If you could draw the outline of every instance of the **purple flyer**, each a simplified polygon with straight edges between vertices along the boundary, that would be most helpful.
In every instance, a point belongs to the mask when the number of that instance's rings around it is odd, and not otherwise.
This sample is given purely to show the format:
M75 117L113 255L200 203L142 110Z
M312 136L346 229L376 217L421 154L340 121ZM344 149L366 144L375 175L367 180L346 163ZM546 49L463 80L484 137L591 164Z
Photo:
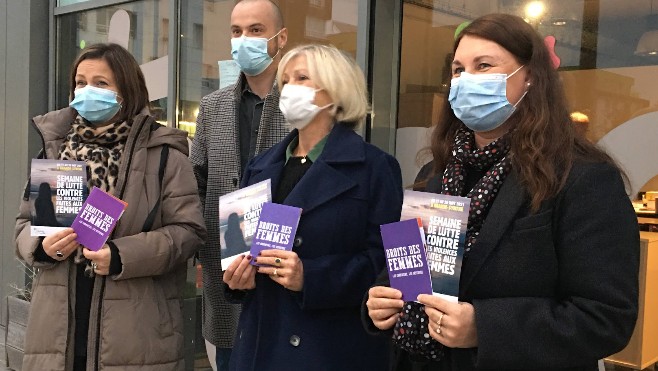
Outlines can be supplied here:
M302 210L296 207L272 203L268 203L263 204L260 216L250 251L250 256L257 256L262 250L275 249L291 251ZM252 260L251 265L258 265Z
M128 204L98 188L94 187L76 217L71 226L77 234L76 241L90 250L96 251L102 248L112 232L118 220L121 216Z
M425 254L424 239L422 221L418 218L391 223L380 226L386 259L386 263L391 287L400 290L404 301L416 301L419 294L432 294L432 286L430 274Z

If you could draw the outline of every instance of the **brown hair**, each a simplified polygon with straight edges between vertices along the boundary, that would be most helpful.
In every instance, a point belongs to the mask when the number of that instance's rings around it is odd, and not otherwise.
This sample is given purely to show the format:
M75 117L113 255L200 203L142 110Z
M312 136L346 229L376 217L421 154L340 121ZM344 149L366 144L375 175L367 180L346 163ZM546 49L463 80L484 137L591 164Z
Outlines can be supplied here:
M118 120L123 121L135 117L146 107L150 109L148 92L143 74L139 65L131 53L121 46L117 44L109 43L100 43L86 47L78 57L72 67L70 77L70 99L74 98L74 93L76 86L75 79L77 72L78 65L85 60L92 60L101 59L105 61L113 72L118 89L118 94L122 99L122 106L119 112Z
M455 52L464 34L492 41L498 44L514 55L518 63L526 66L530 85L527 94L509 119L514 129L510 134L511 146L510 153L514 169L518 174L522 185L531 197L531 207L535 212L539 209L541 202L557 194L565 184L568 174L575 159L580 159L592 162L606 162L618 168L609 155L576 133L571 122L567 102L559 75L552 65L548 51L540 35L526 22L520 17L507 14L489 14L476 19L465 28L455 40L453 52ZM442 172L450 158L456 132L463 124L453 113L446 95L443 105L443 114L432 134L431 143L431 150L434 160L432 175Z

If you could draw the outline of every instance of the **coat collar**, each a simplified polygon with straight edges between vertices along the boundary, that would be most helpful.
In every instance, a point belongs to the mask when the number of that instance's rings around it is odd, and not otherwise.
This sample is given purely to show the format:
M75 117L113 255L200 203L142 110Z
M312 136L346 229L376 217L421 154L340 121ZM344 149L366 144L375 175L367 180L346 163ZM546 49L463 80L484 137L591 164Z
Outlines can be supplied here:
M66 107L56 111L52 111L42 115L34 117L33 120L34 125L42 137L44 142L63 139L71 128L71 125L77 116L77 112L71 107Z
M232 94L235 101L240 101L242 95L244 90L248 88L248 83L245 74L242 72L239 73L238 79L234 85L233 84ZM279 92L277 79L275 78L271 89L265 99L271 96L277 96L278 98Z
M318 158L284 201L285 204L302 208L305 214L352 188L357 186L356 181L339 170L341 164L365 162L365 144L360 136L350 129L340 124L335 124L329 135L325 148ZM252 164L252 177L248 183L252 184L269 178L272 182L272 192L275 194L285 162L285 151L290 142L299 134L296 129L257 161Z
M518 211L524 203L526 199L526 193L520 184L516 172L511 172L501 187L499 193L492 206L481 229L477 240L471 250L468 263L462 272L460 280L460 293L465 293L480 269L497 246L503 235L508 229Z

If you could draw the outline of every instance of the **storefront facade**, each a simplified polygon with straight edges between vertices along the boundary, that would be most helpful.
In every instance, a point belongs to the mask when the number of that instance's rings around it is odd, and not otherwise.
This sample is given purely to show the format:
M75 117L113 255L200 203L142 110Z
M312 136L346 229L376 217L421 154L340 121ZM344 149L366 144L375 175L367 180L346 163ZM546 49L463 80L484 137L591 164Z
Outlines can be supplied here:
M452 45L455 30L460 24L488 13L508 13L522 16L540 32L554 51L557 66L574 113L574 123L584 130L589 139L605 147L622 165L629 176L631 197L635 198L638 192L658 189L658 88L658 1L635 0L631 6L625 0L583 0L561 1L492 0L480 1L456 0L278 0L289 34L288 48L307 43L332 44L352 55L366 72L373 109L361 133L369 141L396 156L401 163L405 185L412 183L420 164L430 159L417 153L428 144L428 132L436 121L449 88ZM84 46L99 42L115 42L125 45L142 65L153 106L162 124L187 130L193 137L199 101L205 95L231 82L230 74L225 73L223 61L230 61L230 14L234 0L27 0L19 2L0 0L0 29L7 30L0 40L0 112L0 138L1 208L0 298L10 293L10 284L24 281L13 251L13 221L31 157L38 151L39 137L28 125L29 117L68 105L69 66ZM197 285L197 269L189 267L190 298L195 299L202 291ZM192 332L200 326L197 307L191 303L189 324ZM192 360L198 357L199 339L192 336L188 349Z

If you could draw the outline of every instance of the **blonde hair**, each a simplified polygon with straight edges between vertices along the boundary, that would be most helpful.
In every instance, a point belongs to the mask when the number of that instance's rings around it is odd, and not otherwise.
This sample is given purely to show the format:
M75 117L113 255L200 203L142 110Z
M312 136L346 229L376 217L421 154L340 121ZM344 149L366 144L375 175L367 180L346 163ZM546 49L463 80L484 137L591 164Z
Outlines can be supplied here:
M333 46L310 44L295 47L284 55L278 67L277 78L279 89L282 90L282 75L288 63L299 56L305 55L310 78L316 86L325 90L334 103L336 120L349 127L354 128L360 125L365 119L368 109L368 99L364 74L352 58Z

